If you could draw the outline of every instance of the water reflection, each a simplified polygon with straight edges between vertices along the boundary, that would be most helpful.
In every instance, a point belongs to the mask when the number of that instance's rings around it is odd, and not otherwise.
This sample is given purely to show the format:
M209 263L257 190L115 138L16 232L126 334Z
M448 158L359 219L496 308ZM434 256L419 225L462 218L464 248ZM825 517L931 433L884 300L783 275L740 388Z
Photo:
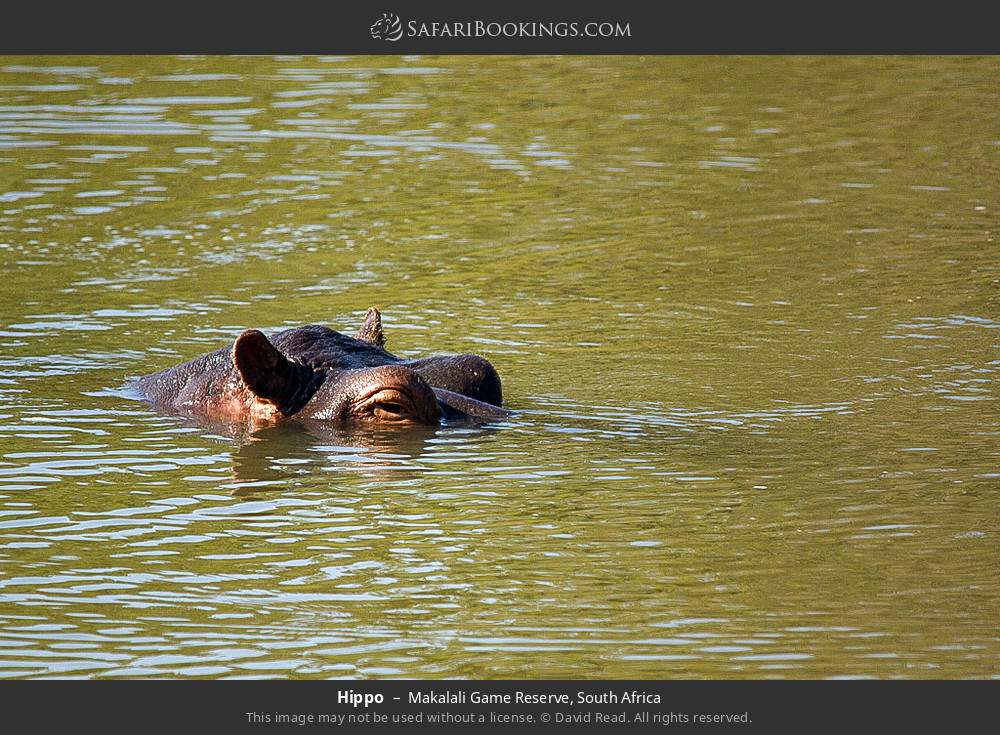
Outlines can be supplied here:
M352 471L369 480L409 480L418 477L422 471L421 461L433 460L431 450L458 437L462 440L483 436L497 429L483 426L408 427L404 429L378 428L345 428L325 422L314 421L263 428L241 438L237 449L232 456L232 476L236 485L232 493L247 495L269 486L284 486L291 474L307 474L318 471Z

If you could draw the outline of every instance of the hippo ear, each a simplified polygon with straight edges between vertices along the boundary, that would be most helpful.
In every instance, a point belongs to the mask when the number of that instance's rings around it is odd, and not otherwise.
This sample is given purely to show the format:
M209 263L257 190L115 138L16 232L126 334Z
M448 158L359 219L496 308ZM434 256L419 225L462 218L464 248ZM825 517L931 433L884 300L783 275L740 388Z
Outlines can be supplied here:
M382 328L381 315L377 308L371 306L367 311L365 318L361 326L355 335L355 339L371 343L379 347L384 347L385 343L384 333Z
M247 330L240 334L233 346L233 362L244 382L252 393L262 400L273 404L285 415L291 415L301 408L316 389L316 373L311 368L289 360L271 344L265 335L257 330Z

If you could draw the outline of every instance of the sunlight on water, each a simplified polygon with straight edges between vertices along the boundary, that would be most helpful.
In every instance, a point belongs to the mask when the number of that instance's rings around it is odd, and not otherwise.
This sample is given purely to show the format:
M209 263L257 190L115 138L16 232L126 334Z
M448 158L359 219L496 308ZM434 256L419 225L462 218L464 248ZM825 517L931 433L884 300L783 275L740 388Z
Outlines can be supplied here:
M996 239L998 60L965 58L389 57L13 57L0 60L0 677L987 677L1000 675L998 545L998 264ZM152 412L127 389L127 380L222 346L244 329L320 323L351 332L372 304L382 308L390 350L403 357L475 351L496 364L513 417L503 423L402 432L270 428L247 437Z

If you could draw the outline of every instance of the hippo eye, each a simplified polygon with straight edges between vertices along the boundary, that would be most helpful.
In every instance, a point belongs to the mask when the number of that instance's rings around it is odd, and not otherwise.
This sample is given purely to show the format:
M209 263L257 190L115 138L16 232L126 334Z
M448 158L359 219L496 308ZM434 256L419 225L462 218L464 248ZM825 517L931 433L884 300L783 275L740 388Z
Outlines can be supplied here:
M402 418L406 418L406 413L404 408L401 404L392 402L377 402L372 407L372 413L376 418L384 420L397 420Z
M405 392L394 387L378 389L359 403L356 410L362 418L388 423L397 422L408 422L415 420L413 401Z

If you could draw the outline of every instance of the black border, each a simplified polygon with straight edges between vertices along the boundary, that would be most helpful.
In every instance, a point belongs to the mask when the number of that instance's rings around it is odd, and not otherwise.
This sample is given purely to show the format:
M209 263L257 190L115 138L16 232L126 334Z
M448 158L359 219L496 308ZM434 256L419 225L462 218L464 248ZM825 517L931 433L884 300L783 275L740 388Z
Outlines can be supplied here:
M270 3L206 3L196 9L162 2L125 5L86 3L60 5L50 2L8 4L0 21L0 54L403 54L420 53L469 54L527 54L550 53L599 54L1000 54L1000 34L989 16L990 4L934 3L777 3L751 0L616 0L612 2L529 2L513 0L490 4L444 0L394 0L350 4L335 0L284 0ZM627 21L631 34L629 38L402 38L395 43L372 39L368 29L385 12L397 13L405 24L411 20L428 22Z
M0 23L0 54L415 54L551 54L999 54L1000 34L986 4L820 4L807 2L778 6L749 0L696 2L619 0L606 4L505 2L492 5L411 0L349 5L333 0L266 4L213 4L194 9L168 4L113 5L36 3L5 6ZM662 709L752 712L753 723L738 729L760 732L973 732L995 727L1000 681L820 682L785 681L637 682L321 682L313 681L189 682L167 681L85 682L0 682L0 719L6 732L57 731L88 725L105 733L147 731L287 731L304 727L251 725L246 720L246 711L329 712L344 709L335 703L340 690L395 692L423 689L572 692L630 688L661 692L666 703ZM394 44L371 39L367 28L384 12L396 12L405 20L507 22L511 21L620 20L629 23L631 37L624 39L485 38L473 39L402 39ZM660 726L659 731L692 732L706 727ZM593 731L612 732L623 729L604 726Z
M0 685L0 704L5 732L76 732L82 724L99 733L190 732L453 732L517 731L714 733L721 732L794 733L885 733L910 732L963 733L994 732L1000 681L620 681L616 682L530 681L255 681L186 681L12 681ZM660 695L659 705L621 704L563 707L547 705L410 704L408 693L417 691L456 696L470 692L566 694L635 691ZM558 723L555 712L586 712L631 715L639 711L688 713L747 715L747 721L730 724L630 723L625 725ZM531 724L431 724L413 725L391 724L392 713L445 712L460 716L478 712L533 715ZM379 714L387 723L337 726L319 722L301 725L250 720L249 713L277 714ZM381 694L385 702L367 705L339 702L340 693Z

